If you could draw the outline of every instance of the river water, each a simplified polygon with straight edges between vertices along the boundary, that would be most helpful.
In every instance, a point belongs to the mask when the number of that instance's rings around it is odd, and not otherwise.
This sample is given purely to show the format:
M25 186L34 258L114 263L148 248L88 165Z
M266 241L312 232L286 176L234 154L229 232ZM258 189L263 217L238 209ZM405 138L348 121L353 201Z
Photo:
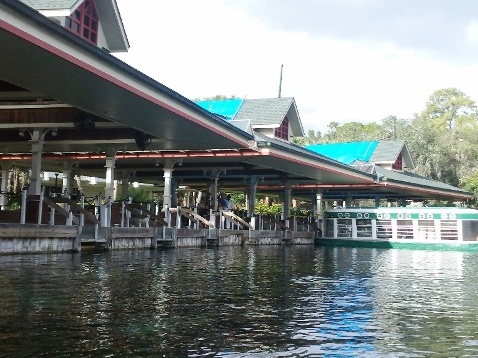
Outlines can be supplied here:
M307 246L251 246L212 249L180 249L149 251L86 252L75 254L0 256L0 357L344 357L478 357L478 253L382 249L331 248Z

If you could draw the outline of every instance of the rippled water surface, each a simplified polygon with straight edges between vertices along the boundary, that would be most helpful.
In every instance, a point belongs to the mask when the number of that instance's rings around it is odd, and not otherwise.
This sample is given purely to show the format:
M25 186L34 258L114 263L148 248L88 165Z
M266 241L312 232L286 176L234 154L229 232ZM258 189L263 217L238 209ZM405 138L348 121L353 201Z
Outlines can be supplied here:
M162 251L132 251L52 255L0 256L0 357L331 357L478 357L478 254L461 252L328 248L305 246L268 246L209 249L181 249Z

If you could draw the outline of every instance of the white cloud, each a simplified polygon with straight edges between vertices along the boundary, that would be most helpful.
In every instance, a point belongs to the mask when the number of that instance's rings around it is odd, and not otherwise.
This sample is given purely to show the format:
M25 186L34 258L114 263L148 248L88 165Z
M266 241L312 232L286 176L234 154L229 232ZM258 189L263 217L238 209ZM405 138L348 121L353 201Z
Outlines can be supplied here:
M167 86L191 99L221 94L252 98L276 97L278 93L280 66L284 65L282 96L295 96L305 129L324 130L329 122L378 121L389 115L408 118L421 111L432 92L443 87L456 87L474 98L478 98L477 82L478 68L474 63L457 64L437 58L429 48L400 47L394 42L344 39L312 33L300 28L270 27L268 22L239 9L242 3L217 0L160 2L149 0L146 8L128 0L117 0L131 44L130 53L117 56ZM468 41L478 40L478 23L472 23L467 30Z

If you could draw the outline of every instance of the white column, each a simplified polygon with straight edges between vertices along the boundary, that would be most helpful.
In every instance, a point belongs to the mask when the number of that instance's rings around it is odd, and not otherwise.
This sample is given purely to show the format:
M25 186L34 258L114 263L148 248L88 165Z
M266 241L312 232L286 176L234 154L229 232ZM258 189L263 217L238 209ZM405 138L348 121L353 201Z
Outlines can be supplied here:
M321 191L317 191L316 196L316 211L315 215L317 222L317 227L323 232L321 233L325 233L325 221L323 215L323 205L322 198L323 200L323 195Z
M218 210L218 200L217 196L218 192L218 177L219 173L217 170L213 170L211 174L211 184L209 188L209 192L211 197L211 204L213 210L216 211Z
M323 196L321 192L317 192L316 195L316 217L321 218L322 218L322 198Z
M0 188L1 192L0 199L0 210L5 210L5 206L7 203L7 198L6 194L8 187L8 180L9 170L4 168L8 167L7 168L9 167L5 165L2 165L1 176L1 184Z
M105 194L106 201L110 197L112 202L115 200L115 196L114 175L115 162L115 158L114 156L112 157L106 157L105 163L106 173Z
M29 177L30 183L28 194L31 195L41 195L41 160L44 141L39 138L40 135L38 130L35 129L32 136L31 146L32 148L32 159L31 172ZM37 138L39 139L33 139Z
M64 169L62 173L62 193L64 193L66 189L67 193L71 194L72 188L71 181L72 183L71 176L72 172L71 169Z
M172 200L171 199L171 183L172 169L170 168L165 167L163 176L164 180L164 184L163 203L163 208L167 207L170 208Z

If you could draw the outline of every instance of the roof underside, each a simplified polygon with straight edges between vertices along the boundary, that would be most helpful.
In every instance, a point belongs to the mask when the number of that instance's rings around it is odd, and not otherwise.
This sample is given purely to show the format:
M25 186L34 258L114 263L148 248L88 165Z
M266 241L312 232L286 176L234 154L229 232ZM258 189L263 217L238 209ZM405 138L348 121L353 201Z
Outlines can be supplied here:
M15 11L15 17L24 16L25 24L15 18L14 26L0 21L0 47L2 51L0 58L0 80L16 85L23 96L28 96L27 92L35 93L31 102L39 102L37 97L57 103L64 103L82 110L103 119L139 130L155 138L155 149L187 149L238 148L246 146L251 136L201 108L187 99L108 54L78 38L64 29L53 24L47 19L15 1L7 0ZM38 22L36 28L29 28L31 16ZM69 40L69 51L63 46L64 40ZM27 30L34 31L33 35L21 30L22 25ZM9 92L8 97L14 96L13 91ZM79 54L74 56L69 53Z

